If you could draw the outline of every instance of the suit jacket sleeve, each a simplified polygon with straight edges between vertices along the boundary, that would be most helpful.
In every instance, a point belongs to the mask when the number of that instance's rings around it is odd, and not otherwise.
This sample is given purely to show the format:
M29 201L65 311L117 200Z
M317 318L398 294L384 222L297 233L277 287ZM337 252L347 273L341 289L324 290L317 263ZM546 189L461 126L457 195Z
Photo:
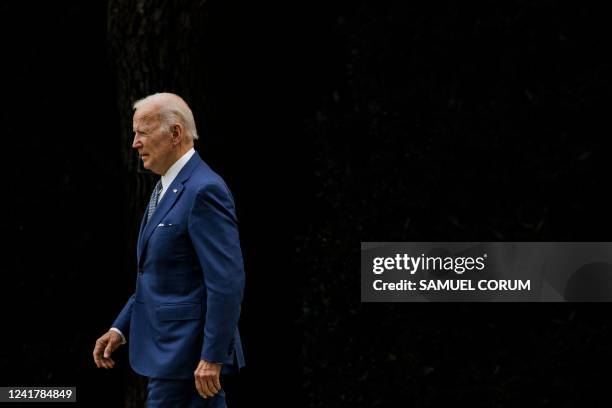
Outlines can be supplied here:
M111 327L114 327L120 330L126 339L129 334L129 330L131 314L135 295L132 295L128 300L116 319L115 320Z
M212 184L204 187L198 192L189 215L188 230L202 270L207 299L203 344L201 358L207 361L230 364L233 360L234 337L240 313L240 305L242 300L245 280L242 255L240 246L237 222L233 200L226 185Z

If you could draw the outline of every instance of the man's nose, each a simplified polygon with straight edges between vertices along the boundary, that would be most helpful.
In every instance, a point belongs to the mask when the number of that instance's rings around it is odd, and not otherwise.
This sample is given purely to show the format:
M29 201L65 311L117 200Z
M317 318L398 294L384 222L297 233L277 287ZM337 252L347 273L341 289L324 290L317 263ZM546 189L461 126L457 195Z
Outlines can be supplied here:
M132 144L132 148L137 149L143 145L138 137L139 136L134 136L133 142Z

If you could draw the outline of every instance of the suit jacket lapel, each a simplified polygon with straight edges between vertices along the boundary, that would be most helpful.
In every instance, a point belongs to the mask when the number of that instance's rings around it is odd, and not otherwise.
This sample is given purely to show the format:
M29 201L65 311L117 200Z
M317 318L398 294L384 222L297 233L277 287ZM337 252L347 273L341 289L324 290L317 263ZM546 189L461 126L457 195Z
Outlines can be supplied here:
M188 162L184 166L164 194L150 220L144 226L139 236L138 255L139 267L143 261L143 254L146 248L148 240L159 223L172 208L181 194L184 188L184 182L188 179L198 163L202 162L197 152L195 152ZM146 218L146 209L145 216Z

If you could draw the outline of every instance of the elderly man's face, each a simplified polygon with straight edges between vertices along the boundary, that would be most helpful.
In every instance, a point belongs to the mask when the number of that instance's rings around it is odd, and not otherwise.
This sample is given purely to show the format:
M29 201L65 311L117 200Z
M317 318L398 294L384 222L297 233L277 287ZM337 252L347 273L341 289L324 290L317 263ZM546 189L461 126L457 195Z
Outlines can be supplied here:
M157 109L143 106L136 111L133 118L133 124L134 138L132 147L137 150L145 168L157 174L161 175L165 173L172 163L172 142L171 133L165 129L157 113Z

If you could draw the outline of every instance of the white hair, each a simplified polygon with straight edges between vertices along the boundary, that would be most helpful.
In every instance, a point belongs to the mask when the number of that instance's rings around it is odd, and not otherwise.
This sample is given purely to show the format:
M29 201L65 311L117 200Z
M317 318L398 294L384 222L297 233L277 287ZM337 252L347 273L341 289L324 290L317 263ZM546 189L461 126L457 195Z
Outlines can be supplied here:
M133 105L133 109L136 110L143 105L150 102L156 103L159 108L159 114L165 127L169 130L170 126L175 123L180 123L184 126L187 136L194 140L199 138L196 128L194 117L192 112L188 105L177 95L169 93L156 93L136 101Z

